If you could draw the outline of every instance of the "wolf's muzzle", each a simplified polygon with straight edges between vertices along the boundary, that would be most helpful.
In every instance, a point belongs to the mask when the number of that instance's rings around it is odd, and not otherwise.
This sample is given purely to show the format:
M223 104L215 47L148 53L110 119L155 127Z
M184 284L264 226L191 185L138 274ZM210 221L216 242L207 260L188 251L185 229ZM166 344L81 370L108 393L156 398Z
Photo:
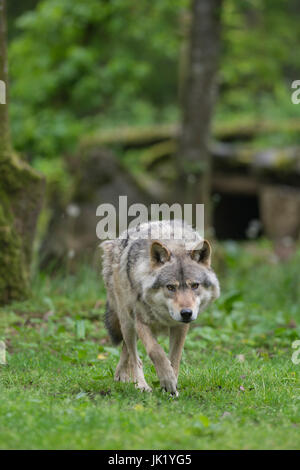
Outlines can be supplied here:
M180 311L181 317L183 322L187 323L191 321L192 315L193 313L191 309L183 309Z

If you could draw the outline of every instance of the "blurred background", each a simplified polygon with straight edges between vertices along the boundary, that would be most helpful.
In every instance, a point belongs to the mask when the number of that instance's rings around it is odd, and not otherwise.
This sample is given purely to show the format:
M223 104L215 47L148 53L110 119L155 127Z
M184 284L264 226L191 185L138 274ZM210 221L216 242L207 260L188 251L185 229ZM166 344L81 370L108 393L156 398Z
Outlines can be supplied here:
M7 7L11 134L13 145L23 159L46 177L46 193L39 221L35 250L38 265L54 266L63 262L74 265L83 258L91 262L98 256L96 229L96 207L103 202L117 204L119 195L128 195L128 202L198 202L209 201L210 223L213 235L220 240L251 240L266 237L274 242L276 257L285 258L292 252L300 231L300 104L292 104L292 82L300 78L299 41L300 3L296 0L257 0L213 2L216 11L198 10L187 0L48 0L8 0ZM200 192L196 189L203 179L209 181ZM183 195L180 187L191 187Z
M0 449L299 449L299 429L300 247L300 0L0 0L0 85L7 84L7 103L0 106ZM153 394L142 394L132 385L112 381L120 350L112 345L104 326L106 295L102 280L96 209L100 204L110 202L117 207L120 194L128 196L128 206L133 203L205 203L205 234L213 246L212 264L221 284L221 297L197 317L187 338L179 381L180 399L175 400L160 392L156 373L140 343L138 347ZM163 348L168 350L168 338L158 338Z

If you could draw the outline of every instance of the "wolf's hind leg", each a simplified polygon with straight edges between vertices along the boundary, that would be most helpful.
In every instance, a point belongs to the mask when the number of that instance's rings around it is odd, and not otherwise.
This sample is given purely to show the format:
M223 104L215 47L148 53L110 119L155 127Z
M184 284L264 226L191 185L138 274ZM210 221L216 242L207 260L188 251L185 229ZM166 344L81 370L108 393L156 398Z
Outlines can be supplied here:
M186 336L189 329L189 324L184 324L170 328L170 349L169 356L176 378L178 378L179 369L182 353L183 348Z
M130 373L131 380L135 383L137 388L143 391L152 391L151 387L147 383L144 377L142 362L138 355L136 344L136 335L135 326L133 322L130 317L121 323L121 328L129 360L128 361ZM121 362L122 356L120 360Z
M155 367L160 383L161 387L172 394L178 397L177 384L177 378L171 365L171 363L163 349L158 343L153 335L152 331L148 326L137 320L137 329L138 335L145 347L147 352Z

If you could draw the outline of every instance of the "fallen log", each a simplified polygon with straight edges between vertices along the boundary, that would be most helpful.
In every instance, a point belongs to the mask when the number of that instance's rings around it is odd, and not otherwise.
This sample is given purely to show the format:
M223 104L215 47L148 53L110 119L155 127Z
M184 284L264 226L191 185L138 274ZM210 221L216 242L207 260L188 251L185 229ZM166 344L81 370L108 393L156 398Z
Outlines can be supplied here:
M83 137L80 143L83 147L105 146L116 145L123 147L147 146L153 143L157 143L165 140L174 139L178 137L180 130L178 123L172 124L158 124L146 126L129 126L110 128L94 132ZM293 119L280 122L263 120L265 121L249 120L243 122L225 123L216 123L213 127L213 137L218 140L223 141L239 141L250 140L259 135L282 132L300 132L300 120Z

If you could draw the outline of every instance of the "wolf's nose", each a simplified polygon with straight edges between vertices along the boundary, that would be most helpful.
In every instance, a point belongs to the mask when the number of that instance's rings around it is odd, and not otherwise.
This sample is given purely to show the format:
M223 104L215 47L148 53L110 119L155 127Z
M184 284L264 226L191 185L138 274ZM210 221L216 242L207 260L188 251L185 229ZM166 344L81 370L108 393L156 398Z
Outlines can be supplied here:
M191 320L192 314L193 313L191 309L182 309L180 312L181 316L183 321L187 322Z

